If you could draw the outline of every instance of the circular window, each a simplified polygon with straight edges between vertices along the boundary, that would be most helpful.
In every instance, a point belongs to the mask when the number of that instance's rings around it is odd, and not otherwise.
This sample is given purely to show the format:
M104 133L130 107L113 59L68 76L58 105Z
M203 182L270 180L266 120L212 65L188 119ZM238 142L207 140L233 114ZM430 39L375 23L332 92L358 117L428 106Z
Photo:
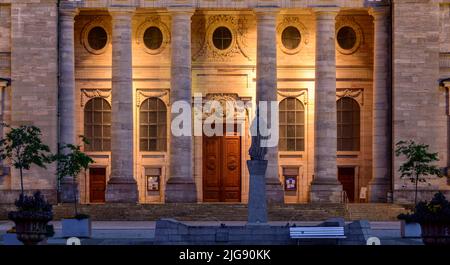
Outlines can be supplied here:
M230 30L226 27L219 27L214 31L213 36L213 43L216 48L222 50L224 50L230 47L232 43L232 34Z
M340 29L339 30L337 36L337 41L340 47L345 50L349 50L355 47L357 40L357 35L355 31L352 27L346 26L345 26Z
M292 26L288 26L283 30L282 35L282 43L285 48L291 50L295 49L300 45L301 41L301 34L299 30L296 27Z
M96 26L91 29L88 34L88 43L91 49L96 50L94 51L99 51L105 48L108 42L108 37L107 33L104 28L100 27L101 26Z
M152 50L156 50L160 48L163 42L163 34L161 30L157 27L153 26L147 29L144 33L143 40L144 38L144 43L147 48Z

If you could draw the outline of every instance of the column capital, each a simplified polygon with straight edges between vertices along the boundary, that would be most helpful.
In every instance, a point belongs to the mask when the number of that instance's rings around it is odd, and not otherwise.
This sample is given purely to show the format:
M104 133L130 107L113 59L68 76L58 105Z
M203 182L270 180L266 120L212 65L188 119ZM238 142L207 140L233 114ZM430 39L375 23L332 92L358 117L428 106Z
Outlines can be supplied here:
M374 7L370 7L368 11L370 15L374 18L374 20L388 19L390 16L390 7L388 6L378 6Z
M109 15L110 14L113 18L116 17L131 18L134 14L136 10L136 8L127 6L126 7L122 6L112 6L108 8Z
M338 6L310 6L312 13L314 13L316 17L316 20L334 20L338 13L339 13L340 9Z
M65 17L74 19L79 13L79 9L77 8L62 8L58 10L61 17L65 18Z

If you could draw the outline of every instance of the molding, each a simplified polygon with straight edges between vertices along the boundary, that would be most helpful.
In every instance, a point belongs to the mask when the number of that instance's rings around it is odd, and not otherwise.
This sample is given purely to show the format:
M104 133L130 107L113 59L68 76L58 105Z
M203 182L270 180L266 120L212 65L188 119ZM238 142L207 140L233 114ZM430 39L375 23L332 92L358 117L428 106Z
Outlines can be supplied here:
M136 92L136 106L139 108L144 101L149 98L158 98L162 100L166 105L167 106L169 106L170 102L169 97L170 99L169 91L170 93L169 89L137 89Z
M111 43L112 39L112 34L111 30L112 26L110 22L106 20L107 16L95 16L92 20L85 25L81 31L81 34L80 39L81 43L89 53L93 54L98 55L105 53L109 47ZM98 26L102 27L106 32L107 34L107 42L104 48L100 50L96 50L90 47L88 40L88 35L91 29Z
M212 61L228 61L239 53L250 61L251 60L246 49L247 48L246 39L248 34L247 19L242 16L240 17L236 15L215 15L207 18L206 23L206 27L198 27L197 33L200 41L199 45L201 48L196 52L192 58L194 62L200 58ZM232 43L227 49L221 50L216 48L213 43L213 32L219 27L226 27L231 31L232 37ZM205 32L203 28L207 28Z
M361 26L358 24L353 16L339 16L336 20L336 29L335 36L336 48L340 53L345 55L349 55L353 54L358 51L358 50L365 41L364 40L364 34ZM354 47L350 49L344 49L340 47L337 36L340 29L347 26L352 28L355 31L356 35L356 41Z
M283 18L282 22L278 24L277 31L277 43L282 52L289 55L293 55L299 53L304 46L308 45L310 37L307 29L304 25L300 20L301 19L297 16L287 16ZM288 49L283 45L282 40L282 34L285 29L290 26L292 26L298 29L300 33L301 39L301 40L297 48L293 49Z
M359 104L361 106L365 105L364 104L364 89L337 89L336 94L336 101L344 97L347 97L355 99Z
M162 53L165 49L171 42L171 36L170 31L167 25L161 21L161 16L149 16L151 17L146 17L145 21L141 23L136 32L136 43L141 46L144 51L152 55L156 55ZM161 46L157 49L149 49L145 44L143 39L146 30L151 27L157 27L161 31L163 38Z
M81 107L84 107L87 102L91 99L94 98L102 98L106 100L107 100L110 105L112 104L111 91L111 89L82 89L81 92L81 97L80 104L81 102Z
M279 88L277 92L279 96L278 99L279 102L287 98L295 98L301 101L303 103L302 104L306 106L308 103L308 90L307 88L295 89L287 89Z
M203 120L209 117L214 114L219 118L230 119L242 120L249 115L251 107L247 103L251 102L251 98L245 97L239 97L239 95L235 93L209 93L203 97L202 101L203 107L201 115ZM205 104L212 101L217 101L221 106L223 112L221 116L216 113L214 108L209 112L205 112ZM232 118L231 114L226 111L230 109L234 109ZM198 108L194 107L194 110L197 116L199 112ZM242 102L245 104L242 106L238 106L238 102ZM195 99L193 102L195 103Z

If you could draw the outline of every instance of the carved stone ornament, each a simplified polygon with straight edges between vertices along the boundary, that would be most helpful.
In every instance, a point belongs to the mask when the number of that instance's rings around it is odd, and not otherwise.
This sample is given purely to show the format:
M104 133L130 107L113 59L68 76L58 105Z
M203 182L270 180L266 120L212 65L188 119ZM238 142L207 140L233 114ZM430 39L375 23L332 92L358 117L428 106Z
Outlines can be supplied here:
M136 106L139 107L141 106L142 102L149 98L158 98L162 100L168 107L169 103L169 89L137 89L136 98Z
M307 90L306 88L298 89L285 89L282 88L278 89L278 95L282 98L279 98L279 102L280 101L286 98L295 98L299 100L305 105L309 104L308 103L308 95Z
M364 35L361 26L356 22L354 17L350 16L339 16L336 20L336 38L335 36L336 43L336 48L341 54L350 55L356 52L364 42ZM339 30L344 27L350 27L355 31L356 35L356 41L354 46L350 49L345 49L341 48L338 42L337 38Z
M309 43L310 38L309 33L307 29L300 20L299 17L293 16L286 16L280 24L278 25L277 30L277 44L281 51L285 53L285 54L292 55L299 53L303 47ZM289 49L284 46L282 42L282 34L285 29L291 26L296 28L300 31L301 41L297 48L293 49Z
M89 22L84 26L81 32L80 40L82 45L84 46L87 51L93 54L98 55L105 53L108 48L109 48L111 41L111 32L110 30L112 27L110 22L106 20L106 17L102 16L96 16ZM107 34L107 42L104 48L97 50L92 48L89 43L88 38L89 32L95 27L102 27L105 31Z
M171 36L170 31L166 24L162 22L160 16L152 16L146 18L144 22L138 27L136 34L137 38L136 39L137 44L146 52L152 55L156 55L162 53L165 49L171 42ZM144 35L146 30L151 27L157 27L161 31L163 38L161 46L157 49L150 49L145 45L144 40Z
M197 32L198 36L204 36L199 38L199 45L200 49L193 55L192 60L196 61L201 58L206 60L215 61L228 61L236 55L241 54L250 61L251 59L248 54L246 41L248 33L247 20L243 17L228 15L216 15L207 18L205 27L199 26ZM225 27L229 29L232 35L231 45L227 49L221 50L215 47L213 40L213 32L220 27ZM206 28L206 31L202 29Z
M228 93L219 93L215 94L207 94L203 101L202 118L205 119L215 114L217 118L230 119L245 119L248 112L247 106L248 99L242 99L236 94ZM216 110L213 105L207 105L212 103L214 101L219 102L221 110ZM197 115L200 110L195 108ZM228 111L235 110L231 112Z
M84 107L87 102L91 99L96 98L102 98L106 100L111 104L111 89L82 89L81 92L81 98L80 103L81 101L81 107Z
M336 96L336 101L344 97L349 97L354 99L358 102L360 106L363 106L364 104L363 89L337 89Z

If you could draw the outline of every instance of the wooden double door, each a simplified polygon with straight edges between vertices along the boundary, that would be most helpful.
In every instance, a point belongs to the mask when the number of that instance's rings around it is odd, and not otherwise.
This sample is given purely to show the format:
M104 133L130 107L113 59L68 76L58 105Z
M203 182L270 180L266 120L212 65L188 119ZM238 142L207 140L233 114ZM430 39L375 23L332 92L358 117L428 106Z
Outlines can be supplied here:
M353 167L338 167L338 179L342 185L343 189L346 193L349 201L351 203L355 202L356 197L355 194L355 168Z
M211 137L203 136L203 202L241 202L241 136L230 136L213 136Z

